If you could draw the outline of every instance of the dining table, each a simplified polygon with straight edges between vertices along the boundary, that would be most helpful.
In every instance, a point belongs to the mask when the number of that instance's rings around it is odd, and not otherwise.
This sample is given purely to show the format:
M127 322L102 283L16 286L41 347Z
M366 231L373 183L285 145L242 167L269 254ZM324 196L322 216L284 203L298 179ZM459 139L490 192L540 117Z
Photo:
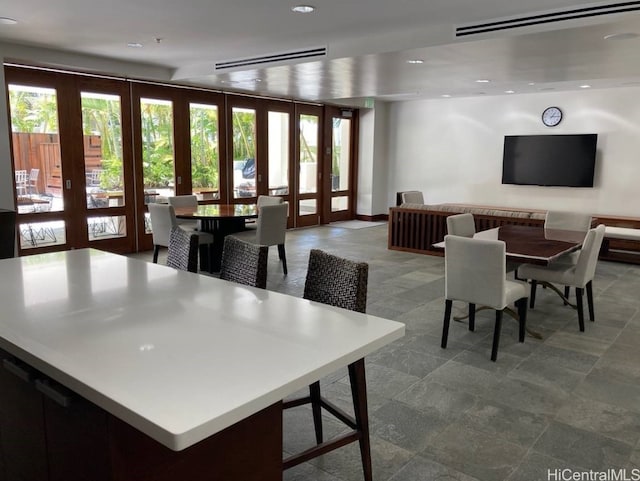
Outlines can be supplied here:
M475 233L474 238L483 239L498 240L505 241L506 259L515 263L526 263L540 265L548 265L561 256L579 250L586 232L555 229L546 229L540 226L513 225L509 224ZM444 249L444 241L432 245L438 249Z
M201 250L201 270L209 268L213 273L220 270L224 239L227 235L245 230L245 223L247 219L253 219L258 217L258 209L257 204L200 204L196 207L175 207L176 218L198 220L202 231L213 234L213 242L207 250L204 246ZM211 256L211 263L208 262L207 256Z
M363 369L361 388L366 407L363 358L404 335L404 324L284 294L251 287L94 249L75 250L0 260L0 301L4 307L0 322L0 458L10 479L54 480L99 480L282 481L283 472L283 428L282 401L285 397L354 362Z

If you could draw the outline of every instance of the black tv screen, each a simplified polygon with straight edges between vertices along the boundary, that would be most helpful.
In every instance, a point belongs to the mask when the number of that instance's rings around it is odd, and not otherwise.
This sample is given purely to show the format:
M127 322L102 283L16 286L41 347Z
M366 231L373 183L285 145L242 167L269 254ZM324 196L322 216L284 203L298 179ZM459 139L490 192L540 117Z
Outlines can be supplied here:
M550 186L585 187L593 187L596 152L597 134L575 134L573 135L535 135L505 136L504 144L502 184L508 184Z

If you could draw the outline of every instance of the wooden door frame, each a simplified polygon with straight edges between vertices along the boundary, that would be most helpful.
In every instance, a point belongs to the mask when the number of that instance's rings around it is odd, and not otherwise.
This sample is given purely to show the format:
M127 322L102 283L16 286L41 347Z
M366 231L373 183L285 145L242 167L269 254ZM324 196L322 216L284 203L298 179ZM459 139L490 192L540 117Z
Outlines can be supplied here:
M219 177L218 181L219 199L215 200L202 201L202 203L221 203L228 198L227 173L228 166L227 159L227 141L225 133L227 124L226 106L224 94L201 90L184 89L180 92L178 102L185 107L178 112L187 117L180 122L180 125L186 125L187 129L184 134L188 140L180 145L184 150L179 157L181 160L180 165L176 165L176 169L182 177L182 182L176 191L176 195L189 195L193 193L191 165L190 104L197 103L217 106L218 112L218 150L219 158L218 173Z
M116 211L104 209L105 216L116 215L126 215L127 236L123 237L89 241L87 220L90 214L100 214L87 208L86 193L85 158L82 119L81 90L121 95L121 117L123 141L123 174L129 185L125 185L125 195L133 200L132 160L130 139L128 126L130 122L129 88L124 80L108 79L72 73L68 73L30 67L5 66L5 81L8 89L8 84L19 84L36 87L56 89L58 124L58 134L61 168L61 194L64 207L63 211L55 211L23 216L25 222L62 221L65 226L65 243L27 249L22 249L18 246L20 255L66 250L70 248L99 247L115 252L132 252L135 248L135 236L133 206ZM14 163L13 141L11 142L11 158ZM18 217L19 223L23 214ZM69 182L71 187L67 188Z
M322 169L322 184L323 200L321 214L321 224L338 221L355 219L356 209L358 168L359 118L359 109L347 108L325 105L324 112L323 158ZM344 211L332 212L331 207L332 198L345 195L332 192L331 177L332 150L333 118L347 119L352 121L351 128L350 165L349 186L347 191L348 199L348 209ZM345 115L346 112L350 112L351 116Z
M322 181L323 177L322 172L324 144L323 140L324 124L324 111L322 106L318 105L300 104L296 104L295 113L294 153L292 173L293 173L293 195L292 200L295 222L295 227L304 227L318 225L321 223L321 215L323 203L323 192ZM318 145L316 175L316 193L310 194L299 194L300 172L300 115L310 115L318 117ZM307 199L316 199L316 214L312 215L300 216L299 207L300 201Z

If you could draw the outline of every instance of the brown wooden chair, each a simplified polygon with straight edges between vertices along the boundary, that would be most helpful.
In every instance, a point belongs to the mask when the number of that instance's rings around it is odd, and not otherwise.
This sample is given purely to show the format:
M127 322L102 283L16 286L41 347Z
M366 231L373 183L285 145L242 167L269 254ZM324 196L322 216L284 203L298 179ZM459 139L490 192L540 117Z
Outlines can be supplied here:
M287 469L320 455L355 441L359 442L363 468L364 480L371 481L372 477L364 359L360 359L348 366L355 417L351 416L329 401L321 396L319 380L309 386L310 393L307 397L285 401L282 408L286 409L310 403L312 408L317 446L284 460L282 468ZM310 253L303 298L342 308L364 313L366 309L368 274L368 264L345 259L314 249ZM321 415L322 407L353 430L323 443L323 433Z

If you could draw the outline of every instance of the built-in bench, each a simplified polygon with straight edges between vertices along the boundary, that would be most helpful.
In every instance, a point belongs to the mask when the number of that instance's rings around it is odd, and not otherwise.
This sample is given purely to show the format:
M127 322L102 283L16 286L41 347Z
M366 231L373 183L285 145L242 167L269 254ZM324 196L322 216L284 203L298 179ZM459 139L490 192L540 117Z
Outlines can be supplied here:
M624 227L620 227L607 225L605 229L605 235L601 251L600 258L610 260L623 262L640 263L640 228Z
M446 219L450 214L473 213L477 232L507 224L542 226L547 212L540 210L515 209L461 204L440 204L434 205L412 204L403 204L389 209L388 249L413 252L439 256L443 255L442 251L433 248L433 244L443 241L446 234ZM594 224L603 224L607 227L599 259L632 263L640 263L640 218L600 215L594 215Z

